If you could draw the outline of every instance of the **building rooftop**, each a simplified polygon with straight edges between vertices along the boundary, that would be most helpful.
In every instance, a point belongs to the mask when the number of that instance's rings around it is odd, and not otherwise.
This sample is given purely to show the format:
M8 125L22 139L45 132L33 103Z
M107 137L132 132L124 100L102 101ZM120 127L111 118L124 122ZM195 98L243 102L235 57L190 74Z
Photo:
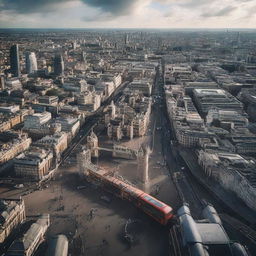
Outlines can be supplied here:
M39 235L43 235L47 229L49 225L49 214L44 214L43 213L37 221L37 222L32 224L28 230L21 239L17 240L14 241L10 247L5 255L6 256L25 255L24 253L29 249L33 249L32 250L31 256L35 250L40 243L40 238L37 244L33 244Z
M49 240L50 241L49 246L46 253L46 256L67 256L68 254L68 240L66 236L64 235L58 235Z
M224 95L222 96L226 95L226 94L225 90L219 89L194 89L194 93L199 96L213 96Z
M17 206L23 202L21 199L13 200L15 199L0 199L0 229L2 229L5 224L5 223L11 215L13 210L15 210Z
M44 149L35 147L31 147L29 150L23 153L22 153L15 158L15 163L19 163L34 164L38 164L44 160L51 151L49 150Z

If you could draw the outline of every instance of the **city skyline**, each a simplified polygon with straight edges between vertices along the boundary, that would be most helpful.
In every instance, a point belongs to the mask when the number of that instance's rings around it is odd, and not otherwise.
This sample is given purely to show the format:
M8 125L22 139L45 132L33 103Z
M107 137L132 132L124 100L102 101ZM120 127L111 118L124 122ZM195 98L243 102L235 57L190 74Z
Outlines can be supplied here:
M194 28L255 28L256 15L255 17L256 4L251 0L226 0L222 1L218 0L211 1L205 0L184 0L180 1L172 0L134 0L130 1L120 0L97 1L87 0L70 0L36 1L36 3L30 0L13 1L7 0L2 0L0 3L0 28L161 28L165 29Z

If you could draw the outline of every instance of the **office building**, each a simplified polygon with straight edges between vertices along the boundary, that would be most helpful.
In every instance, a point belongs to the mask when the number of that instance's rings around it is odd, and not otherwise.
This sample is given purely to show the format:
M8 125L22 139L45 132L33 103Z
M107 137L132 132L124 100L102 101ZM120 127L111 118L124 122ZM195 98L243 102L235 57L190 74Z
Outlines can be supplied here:
M73 136L79 131L80 125L80 120L78 118L66 117L60 117L56 118L56 123L61 124L61 131L69 133Z
M59 96L41 96L39 97L38 98L38 102L41 104L56 106L58 105L59 98L57 97Z
M51 170L52 166L53 154L51 150L44 149L40 148L30 148L30 150L23 153L18 156L14 159L14 167L15 173L17 177L21 177L27 180L34 181L39 181L43 179L44 177L48 175Z
M10 49L10 66L11 66L10 70L12 74L16 77L20 77L21 73L20 71L19 54L19 47L16 43L16 45L13 45Z
M131 82L129 86L130 90L137 91L144 94L146 96L150 96L152 91L152 83L150 81L146 80L133 80L135 81Z
M55 54L54 63L54 74L57 76L63 76L64 74L64 62L63 58L61 54Z
M34 255L35 251L37 250L39 246L44 240L44 236L50 224L50 218L49 214L42 214L36 222L32 224L28 230L21 239L18 239L14 241L8 250L6 254L3 255L7 256L29 256Z
M2 165L12 159L23 151L28 149L31 143L31 138L28 137L26 133L20 133L11 131L1 132L0 139L1 140L0 145L1 149L0 150L0 165ZM0 171L1 173L1 168Z
M39 140L32 144L35 146L45 148L51 148L54 154L54 157L58 160L60 160L60 156L62 152L66 149L68 145L68 141L67 134L64 132L57 132L52 135L48 135Z
M25 212L25 207L24 200L20 199L15 200L13 199L7 200L0 200L0 244L4 242L5 240L11 233L16 227L24 221L26 217Z
M200 113L204 116L206 116L210 108L214 107L223 110L227 110L236 111L241 114L242 112L243 114L243 104L233 96L231 94L224 90L220 89L194 89L193 92L195 103Z
M36 56L34 52L26 52L26 73L29 74L35 73L37 70L37 61Z
M36 114L26 116L24 122L24 129L28 129L39 128L43 125L47 123L51 120L51 113L44 111L46 112L38 113L34 113Z
M208 178L211 179L221 185L225 189L233 193L249 207L255 211L256 209L255 201L256 193L256 177L255 171L256 165L255 160L249 157L245 157L239 154L235 153L226 152L222 152L214 150L198 150L198 162L203 169Z
M256 121L256 88L245 88L241 90L238 96L239 100L241 100L241 102L243 102L245 109L249 116L249 117L252 121Z

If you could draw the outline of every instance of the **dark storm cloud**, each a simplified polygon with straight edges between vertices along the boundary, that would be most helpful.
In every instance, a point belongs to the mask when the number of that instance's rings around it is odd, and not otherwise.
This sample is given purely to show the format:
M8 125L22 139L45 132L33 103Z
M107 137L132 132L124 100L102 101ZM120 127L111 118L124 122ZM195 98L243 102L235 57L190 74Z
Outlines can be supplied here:
M107 12L118 16L123 14L127 14L131 12L135 6L135 4L139 1L137 0L83 0L83 2L93 7L100 8L103 12Z
M19 13L23 13L42 12L49 11L57 8L63 3L75 1L73 0L0 0L0 8L3 10L14 10ZM138 1L139 0L79 0L82 2L92 7L99 8L103 12L110 13L108 14L119 16L119 15L128 14L132 11Z
M217 11L206 12L201 14L201 16L206 18L209 17L220 17L225 16L231 13L238 8L233 6L228 6L226 7L221 9Z
M113 17L120 16L132 13L138 3L143 1L147 2L147 0L0 0L0 11L9 10L13 10L19 13L45 13L50 11L54 11L63 6L68 2L80 1L81 2L88 6L98 9L104 19L112 19ZM162 5L175 4L183 8L194 10L199 9L202 17L217 17L224 16L229 14L239 6L243 8L250 2L255 0L233 0L233 4L222 8L222 9L217 11L213 10L205 11L200 10L202 8L206 9L209 4L218 3L222 0L159 0L151 0L151 3L161 3ZM95 17L90 17L86 20L93 20Z
M3 10L14 10L19 13L23 13L40 12L49 11L53 8L54 4L61 4L69 1L71 0L0 0L0 8Z

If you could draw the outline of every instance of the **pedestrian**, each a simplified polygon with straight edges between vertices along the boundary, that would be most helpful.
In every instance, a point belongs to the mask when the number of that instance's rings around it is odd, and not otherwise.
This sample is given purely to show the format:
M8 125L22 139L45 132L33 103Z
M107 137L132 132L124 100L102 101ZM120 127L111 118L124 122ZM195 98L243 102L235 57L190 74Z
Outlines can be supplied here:
M103 239L102 242L103 245L108 245L108 243L106 239Z

